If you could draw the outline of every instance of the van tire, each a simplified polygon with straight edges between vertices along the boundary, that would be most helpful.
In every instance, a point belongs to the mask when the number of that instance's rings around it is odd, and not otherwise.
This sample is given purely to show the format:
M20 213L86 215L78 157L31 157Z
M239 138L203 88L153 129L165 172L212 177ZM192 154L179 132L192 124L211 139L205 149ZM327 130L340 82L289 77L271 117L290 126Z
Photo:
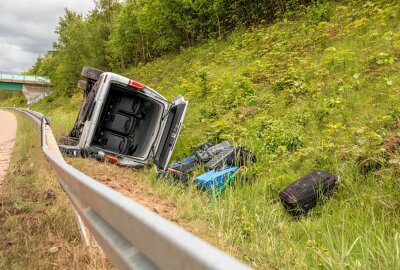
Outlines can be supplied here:
M77 84L77 88L82 89L84 91L86 91L87 85L87 80L79 80Z
M94 68L88 66L84 66L81 73L81 77L96 81L98 80L100 76L104 71Z

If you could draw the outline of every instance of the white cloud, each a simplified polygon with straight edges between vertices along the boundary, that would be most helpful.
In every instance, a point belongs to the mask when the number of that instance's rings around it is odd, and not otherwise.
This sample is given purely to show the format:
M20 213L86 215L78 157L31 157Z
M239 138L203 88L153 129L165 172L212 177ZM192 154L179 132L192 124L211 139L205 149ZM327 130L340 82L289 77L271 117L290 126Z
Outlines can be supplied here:
M26 64L28 64L26 60L33 59L35 62L37 55L34 53L23 50L20 46L9 44L5 44L0 42L0 72L3 68L6 73L17 74L26 69Z
M0 73L19 73L27 70L34 64L38 55L43 54L51 48L53 42L57 40L57 36L54 32L59 20L64 14L65 8L78 12L85 16L88 12L94 8L94 4L93 0L17 0L10 1L6 0L0 0Z

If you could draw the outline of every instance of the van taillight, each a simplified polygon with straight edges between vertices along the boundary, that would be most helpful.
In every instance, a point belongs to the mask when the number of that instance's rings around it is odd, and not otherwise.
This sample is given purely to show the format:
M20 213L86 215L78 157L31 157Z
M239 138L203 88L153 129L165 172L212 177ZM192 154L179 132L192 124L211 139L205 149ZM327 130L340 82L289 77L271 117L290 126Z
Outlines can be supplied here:
M145 86L142 84L136 81L132 80L130 80L128 84L128 85L140 90L142 90Z

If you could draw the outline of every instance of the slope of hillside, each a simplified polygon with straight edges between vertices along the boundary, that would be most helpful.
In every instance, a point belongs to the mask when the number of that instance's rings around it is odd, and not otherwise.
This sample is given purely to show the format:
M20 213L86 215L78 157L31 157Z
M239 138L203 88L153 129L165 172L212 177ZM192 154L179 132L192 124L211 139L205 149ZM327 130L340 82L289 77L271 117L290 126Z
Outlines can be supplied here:
M182 50L179 55L169 55L125 71L124 75L149 85L169 98L182 94L190 101L186 119L173 158L178 160L190 154L197 146L206 141L216 142L227 139L233 143L246 146L256 153L259 162L246 170L251 183L230 188L215 203L207 204L209 195L190 186L186 189L165 181L156 180L154 175L147 179L153 189L176 204L180 222L194 223L198 230L198 234L259 269L279 268L398 269L400 260L400 149L400 5L395 1L360 2L354 1L316 5L309 13L296 12L269 26L261 26L246 30L238 30L226 39L218 41L213 40L199 46ZM317 169L325 170L340 176L341 185L334 197L302 218L294 219L285 212L278 199L279 191L301 176ZM72 125L78 109L80 93L71 98L51 96L31 107L51 116L56 134L66 133Z
M186 206L189 218L209 218L209 232L238 249L241 257L262 268L299 268L323 266L329 268L398 268L400 260L398 250L400 243L399 219L400 209L400 161L399 157L400 135L400 102L399 70L400 42L400 4L378 5L368 1L364 6L347 4L325 5L299 19L282 21L268 27L258 27L246 32L239 31L223 42L211 42L204 46L187 50L177 57L171 56L129 71L125 74L149 84L170 98L179 93L184 94L191 102L176 153L177 159L189 154L190 150L207 140L216 141L227 139L240 145L245 145L257 153L259 162L248 173L254 184L230 190L214 206L207 206L205 201L196 201L196 205ZM340 175L342 183L337 195L322 207L318 207L306 218L294 220L285 213L278 200L278 192L291 182L317 168ZM192 204L185 193L174 192L177 200ZM325 18L320 13L327 15L329 21L318 21Z

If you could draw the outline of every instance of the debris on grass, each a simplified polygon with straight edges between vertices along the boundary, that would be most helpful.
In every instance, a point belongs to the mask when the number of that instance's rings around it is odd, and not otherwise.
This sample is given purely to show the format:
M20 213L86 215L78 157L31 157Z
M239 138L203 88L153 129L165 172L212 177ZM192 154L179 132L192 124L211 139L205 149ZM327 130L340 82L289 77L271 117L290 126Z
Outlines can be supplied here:
M326 198L332 195L334 190L339 184L339 178L336 176L327 172L321 171L314 171L312 173L302 177L288 186L281 192L280 192L279 196L284 206L288 211L290 213L295 216L308 214L306 213L313 208L319 203L323 202L322 198Z
M164 171L160 171L158 175L164 177L170 176L173 180L187 185L189 184L189 180L194 178L194 182L198 188L210 191L215 190L218 195L214 197L218 197L222 192L236 176L236 171L240 168L248 164L256 162L256 158L254 154L246 148L242 147L233 146L227 141L222 141L221 143L214 145L211 143L207 142L199 146L195 153L178 162L171 165ZM199 168L204 168L206 172L196 177L195 174Z

